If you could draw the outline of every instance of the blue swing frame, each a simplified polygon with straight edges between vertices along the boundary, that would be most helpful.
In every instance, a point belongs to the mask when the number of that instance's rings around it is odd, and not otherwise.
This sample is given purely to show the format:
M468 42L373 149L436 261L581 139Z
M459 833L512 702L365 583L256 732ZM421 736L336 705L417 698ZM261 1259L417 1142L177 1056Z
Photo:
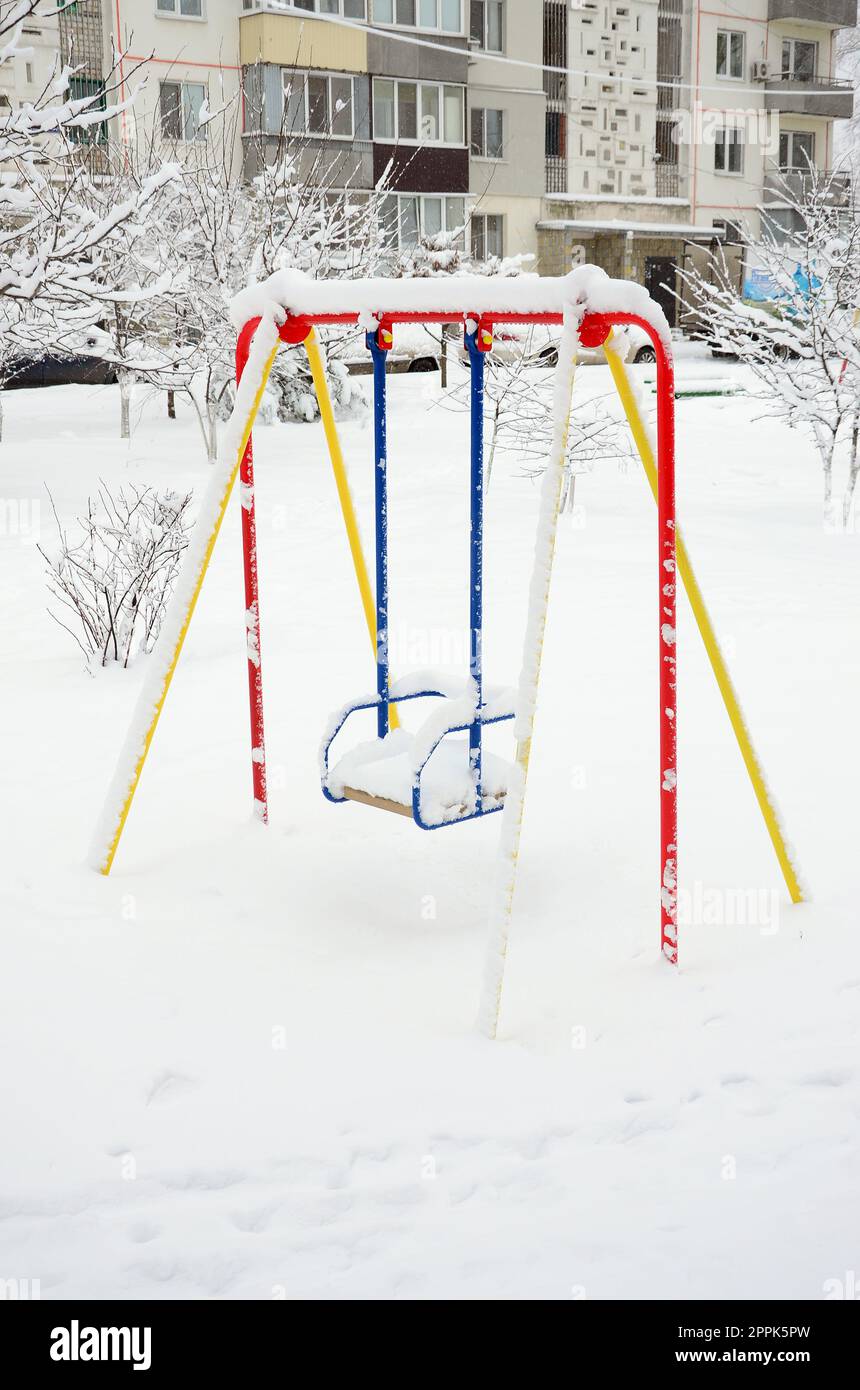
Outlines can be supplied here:
M488 717L483 697L482 639L483 620L484 434L485 355L489 347L478 346L479 324L464 334L470 365L470 412L471 416L469 581L470 587L470 672L477 698L475 718L468 724L451 725L438 736L414 775L412 789L412 819L420 829L433 830L496 813L504 807L502 799L494 806L486 806L482 788L482 733L484 726L513 719L512 712ZM388 565L387 446L387 395L386 360L390 345L390 330L385 346L380 341L383 328L366 333L366 345L372 355L374 404L376 641L377 696L348 706L323 747L322 793L328 800L339 804L351 798L335 796L326 785L329 768L329 750L343 726L355 711L377 709L377 738L384 739L390 731L390 683L388 625L389 587ZM448 734L469 732L469 764L475 787L475 808L468 813L438 822L426 823L421 812L421 775L434 751ZM445 698L444 692L428 689L395 698L398 705L410 700L426 698Z

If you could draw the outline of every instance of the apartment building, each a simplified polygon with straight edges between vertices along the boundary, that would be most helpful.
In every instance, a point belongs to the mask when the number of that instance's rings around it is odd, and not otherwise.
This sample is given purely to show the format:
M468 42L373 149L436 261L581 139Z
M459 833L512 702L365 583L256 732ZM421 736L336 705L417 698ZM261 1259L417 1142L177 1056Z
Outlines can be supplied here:
M56 74L58 42L58 27L56 10L47 14L30 16L22 27L21 48L30 50L25 56L15 57L0 65L0 115L24 103L37 101Z
M730 6L701 0L544 0L544 51L547 70L546 199L538 227L540 268L550 274L586 258L614 274L643 281L675 322L678 267L700 247L736 239L739 222L758 236L763 212L792 229L781 181L787 176L801 187L812 163L824 171L832 166L834 119L851 117L852 88L835 77L836 32L857 20L857 0L734 0ZM569 72L561 80L554 69L565 64Z
M853 112L853 86L835 77L838 29L857 24L857 0L736 0L732 6L708 6L701 0L694 0L691 17L688 72L698 89L697 135L689 147L690 198L694 217L729 227L743 221L758 235L763 210L771 223L782 220L790 232L792 215L785 206L784 181L799 192L809 178L810 164L825 172L834 168L834 120L850 118Z
M536 254L536 227L541 215L545 186L544 154L547 100L542 78L543 40L540 0L470 0L468 89L469 121L471 241L474 256ZM522 67L508 62L512 55L522 62Z
M561 273L571 265L587 261L601 266L614 276L640 280L662 304L671 322L676 318L676 274L688 244L709 244L717 234L710 220L698 219L692 209L684 146L676 137L675 111L690 101L684 85L685 36L689 33L689 0L544 0L545 82L556 116L547 115L546 162L546 195L538 232L539 262L544 273ZM569 72L560 80L556 69L565 66Z
M248 7L239 20L240 50L246 89L245 113L246 169L284 134L293 138L304 177L356 192L373 189L384 177L389 191L383 210L391 242L403 246L439 232L464 229L469 191L469 151L466 135L469 49L463 0L299 0L288 9L258 0L244 0Z
M386 224L396 245L461 227L475 257L531 253L540 272L556 275L585 260L646 284L674 318L677 269L695 248L732 240L741 220L758 232L763 211L790 230L791 216L777 182L780 170L801 187L811 162L824 171L833 165L833 121L851 116L853 91L835 77L836 34L857 21L857 0L610 0L145 0L80 0L59 15L63 56L80 65L75 89L83 93L107 71L113 46L124 50L123 81L148 73L148 87L121 125L124 138L133 138L136 123L156 121L166 142L206 139L198 113L236 98L236 163L249 176L285 133L292 140L304 176L361 195L387 176Z
M59 45L63 61L79 69L72 81L73 94L88 95L97 90L114 67L114 53L121 54L114 77L116 88L110 100L128 96L133 88L146 80L132 107L117 118L117 136L133 144L139 126L146 135L155 127L167 143L191 144L206 137L198 118L205 101L215 110L234 101L238 111L240 96L240 76L238 18L240 0L132 0L77 0L59 13ZM235 155L239 164L241 121L235 120Z

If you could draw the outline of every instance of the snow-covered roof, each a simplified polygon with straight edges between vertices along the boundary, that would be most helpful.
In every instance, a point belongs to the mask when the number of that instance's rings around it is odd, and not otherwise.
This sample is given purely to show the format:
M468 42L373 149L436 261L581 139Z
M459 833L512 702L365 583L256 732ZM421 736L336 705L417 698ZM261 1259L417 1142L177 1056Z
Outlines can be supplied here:
M719 238L724 235L723 229L712 226L696 225L685 223L643 222L636 220L612 219L543 219L536 224L539 230L607 231L654 237L660 236L693 240Z

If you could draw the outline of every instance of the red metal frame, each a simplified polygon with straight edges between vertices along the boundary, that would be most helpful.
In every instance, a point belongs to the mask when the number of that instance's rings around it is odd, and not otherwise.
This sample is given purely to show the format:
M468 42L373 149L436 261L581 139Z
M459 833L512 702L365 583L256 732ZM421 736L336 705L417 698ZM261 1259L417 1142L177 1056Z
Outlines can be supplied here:
M255 809L265 824L268 819L260 626L252 438L249 436L240 467L241 520L246 617L246 631L253 622L256 641L256 661L254 660L252 644L248 643L248 672L252 759L252 775ZM251 341L259 323L259 317L246 323L238 338L236 352L236 381L240 383L249 355Z
M677 792L675 423L673 359L667 345L650 322L634 313L586 313L578 331L583 347L604 345L613 327L635 325L648 334L656 352L657 386L658 549L660 748L660 880L661 950L670 963L677 964ZM250 436L241 465L242 499L242 529L246 608L256 616L257 661L248 658L254 796L264 821L267 817L259 600L253 484L252 444ZM449 323L472 319L492 335L495 324L563 325L562 313L495 312L469 315L457 312L396 311L379 313L379 323L387 328L397 323ZM288 316L279 331L282 341L291 344L303 342L312 326L356 325L355 312ZM237 381L241 379L259 318L245 324L239 336L236 354Z

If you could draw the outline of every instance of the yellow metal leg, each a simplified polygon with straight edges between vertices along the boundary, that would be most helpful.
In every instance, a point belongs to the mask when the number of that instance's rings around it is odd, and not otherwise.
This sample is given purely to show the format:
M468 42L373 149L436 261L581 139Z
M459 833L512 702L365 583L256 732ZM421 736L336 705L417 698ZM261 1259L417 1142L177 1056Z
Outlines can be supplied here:
M344 460L333 412L333 408L318 340L313 327L305 342L337 490L373 654L375 661L377 649L376 616L375 604ZM400 727L396 706L389 705L389 726L393 729Z
M777 812L773 804L732 682L679 528L675 539L677 566L744 761L758 803L792 901L796 903L803 901L803 894L797 873L787 848ZM613 348L611 335L605 346L605 355L630 426L655 502L657 498L657 469L651 441L623 361Z
M198 569L192 594L187 606L168 666L154 700L150 701L152 712L146 734L120 809L116 826L103 860L96 865L102 874L109 875L143 769L203 584L256 415L280 344L276 342L265 364L263 374L246 419L236 453ZM140 701L149 701L150 693L145 686Z

